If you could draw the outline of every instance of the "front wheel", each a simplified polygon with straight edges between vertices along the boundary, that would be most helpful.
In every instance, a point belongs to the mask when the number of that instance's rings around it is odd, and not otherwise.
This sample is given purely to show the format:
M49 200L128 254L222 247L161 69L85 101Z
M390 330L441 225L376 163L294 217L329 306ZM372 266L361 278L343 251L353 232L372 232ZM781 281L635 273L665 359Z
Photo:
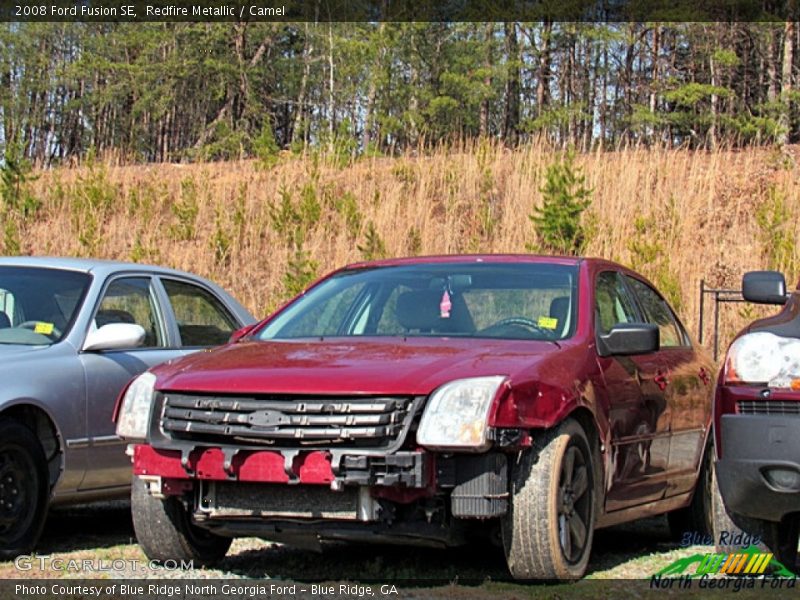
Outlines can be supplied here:
M556 428L534 437L534 446L520 453L513 468L511 484L511 507L503 520L502 535L507 564L512 576L518 579L578 579L585 574L591 550L595 517L595 501L594 474L589 443L581 426L573 420L567 420Z
M47 462L41 446L34 432L17 421L3 419L0 423L0 559L10 559L33 550L43 528L48 506L49 491Z
M194 525L187 510L177 497L168 497L162 500L154 497L149 493L145 482L134 475L132 485L131 506L134 529L138 542L149 559L162 562L167 561L185 562L190 561L199 566L211 565L224 557L232 542L231 538L216 535Z

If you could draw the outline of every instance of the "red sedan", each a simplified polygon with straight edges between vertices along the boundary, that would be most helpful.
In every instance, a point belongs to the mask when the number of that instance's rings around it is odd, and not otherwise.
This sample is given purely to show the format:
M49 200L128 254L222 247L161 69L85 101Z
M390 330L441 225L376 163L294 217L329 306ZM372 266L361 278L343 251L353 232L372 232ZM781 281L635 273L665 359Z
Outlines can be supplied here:
M229 345L156 368L131 382L120 407L117 433L133 444L133 518L138 539L150 559L212 562L225 554L233 537L255 535L280 542L309 545L329 539L451 546L486 536L503 547L512 576L527 579L575 579L585 574L595 528L666 512L678 533L706 534L710 530L708 450L713 366L695 346L670 306L645 278L606 260L509 255L413 258L354 264L328 275L265 321L237 333Z

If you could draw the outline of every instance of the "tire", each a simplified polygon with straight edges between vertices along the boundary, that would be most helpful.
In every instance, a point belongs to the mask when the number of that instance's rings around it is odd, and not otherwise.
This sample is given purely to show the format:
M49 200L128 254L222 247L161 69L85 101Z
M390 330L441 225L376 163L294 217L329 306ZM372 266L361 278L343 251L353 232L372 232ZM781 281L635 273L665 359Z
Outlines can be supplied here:
M713 479L713 445L709 442L706 446L702 459L698 478L690 505L684 508L669 512L667 516L669 527L673 539L679 540L683 538L686 533L698 534L702 538L713 535L714 531L713 520L713 494L712 487L716 483Z
M192 524L189 513L177 497L169 497L163 500L151 496L144 481L134 476L132 481L131 506L134 529L139 544L149 559L160 562L169 561L193 561L195 566L209 566L221 560L227 552L232 542L231 538L220 536L204 530Z
M502 521L502 538L509 571L515 579L552 579L573 580L584 576L591 551L596 510L595 481L591 450L584 431L578 423L569 419L554 429L535 436L533 447L520 453L512 468L510 509Z
M715 471L712 467L712 494L713 536L717 552L726 553L739 552L747 543L737 545L732 542L741 534L750 536L746 539L758 538L761 542L756 544L762 551L772 552L776 560L789 570L796 573L798 550L800 539L800 518L795 514L786 516L779 522L775 522L749 517L729 512L725 506L718 486Z
M34 548L42 531L48 510L49 494L48 471L46 457L37 437L31 429L14 420L1 420L0 425L0 559L11 559L21 554L30 553Z

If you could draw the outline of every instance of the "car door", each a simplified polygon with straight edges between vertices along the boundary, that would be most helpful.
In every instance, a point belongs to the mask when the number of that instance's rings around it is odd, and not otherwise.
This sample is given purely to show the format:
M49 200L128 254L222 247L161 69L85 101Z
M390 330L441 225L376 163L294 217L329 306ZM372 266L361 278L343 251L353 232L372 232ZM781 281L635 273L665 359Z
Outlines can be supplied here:
M658 292L646 283L634 277L626 276L626 280L632 290L647 321L658 326L660 331L661 346L658 353L663 375L660 381L663 387L670 419L671 438L668 465L668 478L667 495L679 494L690 490L694 484L702 454L711 408L710 395L713 383L713 365L705 353L696 349L669 305Z
M598 357L598 364L603 378L606 404L608 409L610 436L610 450L607 466L606 497L606 511L612 511L652 501L663 497L666 487L666 473L669 455L669 423L663 391L660 386L663 368L656 353L642 355ZM595 282L595 331L598 336L607 333L617 323L641 322L643 318L621 274L615 271L604 271L597 274Z
M148 369L180 354L175 340L171 339L157 289L157 283L150 275L138 274L110 277L94 312L90 329L112 323L136 323L145 329L145 337L141 346L114 350L81 352L80 357L86 378L87 400L87 427L89 434L89 465L79 489L84 490L130 485L130 461L124 451L124 444L116 435L112 415L116 401L121 391L131 379Z

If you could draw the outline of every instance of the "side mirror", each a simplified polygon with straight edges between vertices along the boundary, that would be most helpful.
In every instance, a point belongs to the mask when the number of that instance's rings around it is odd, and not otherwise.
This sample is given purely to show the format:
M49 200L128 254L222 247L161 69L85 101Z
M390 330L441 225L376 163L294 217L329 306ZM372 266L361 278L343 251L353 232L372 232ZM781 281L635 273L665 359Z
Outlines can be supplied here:
M110 323L90 332L87 337L82 350L87 351L116 350L134 348L139 346L143 343L145 336L145 331L141 325L125 323Z
M598 351L599 356L619 356L644 354L658 351L660 347L660 331L656 325L647 323L620 323L613 326L608 333L599 336Z
M745 300L753 303L779 305L783 305L787 302L785 278L782 273L774 271L753 271L744 274L742 281L742 294Z
M228 343L234 343L241 339L253 331L261 322L257 322L245 326L239 329L234 331L229 338Z

